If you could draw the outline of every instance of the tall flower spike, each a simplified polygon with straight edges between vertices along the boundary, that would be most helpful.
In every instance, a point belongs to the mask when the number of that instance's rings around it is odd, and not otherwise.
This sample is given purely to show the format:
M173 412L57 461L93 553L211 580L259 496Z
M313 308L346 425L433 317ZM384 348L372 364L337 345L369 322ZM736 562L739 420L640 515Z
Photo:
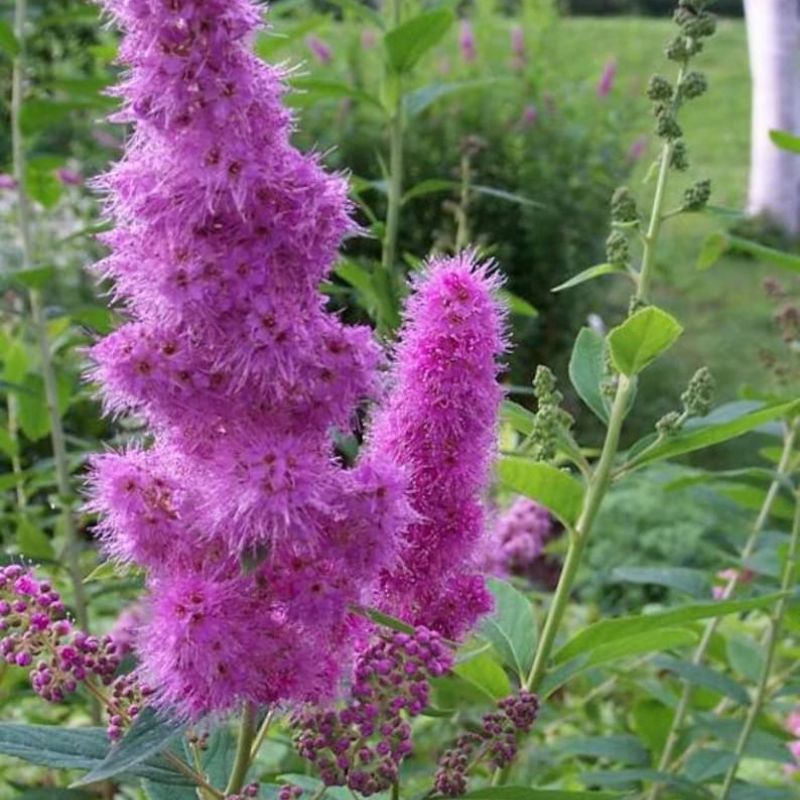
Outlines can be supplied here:
M395 358L390 392L374 418L366 452L392 458L406 469L410 487L410 500L418 519L409 527L401 543L399 562L381 578L385 609L413 623L425 625L447 636L461 636L492 603L481 576L471 570L484 530L485 511L480 497L488 485L490 462L495 449L497 416L503 392L497 382L499 356L505 350L504 313L495 295L500 281L488 265L479 264L470 252L451 258L433 259L417 282L406 310L406 316Z
M98 532L110 556L145 567L150 591L135 643L145 681L156 688L155 701L189 717L233 708L242 701L306 700L332 691L350 652L353 625L348 608L368 600L380 570L392 564L395 533L409 518L402 475L390 461L377 455L348 471L335 458L330 429L349 426L359 404L375 390L380 352L368 328L348 327L326 310L319 284L329 273L344 235L354 232L344 180L325 173L315 157L298 152L290 143L293 122L282 102L282 73L258 61L249 47L261 13L253 0L102 0L124 33L119 55L130 71L117 91L124 103L115 120L134 125L123 159L97 184L108 194L107 211L116 226L104 239L111 251L96 271L113 282L113 294L130 321L92 347L93 378L100 383L108 411L136 414L147 423L154 445L95 458L90 478L90 508L99 514Z

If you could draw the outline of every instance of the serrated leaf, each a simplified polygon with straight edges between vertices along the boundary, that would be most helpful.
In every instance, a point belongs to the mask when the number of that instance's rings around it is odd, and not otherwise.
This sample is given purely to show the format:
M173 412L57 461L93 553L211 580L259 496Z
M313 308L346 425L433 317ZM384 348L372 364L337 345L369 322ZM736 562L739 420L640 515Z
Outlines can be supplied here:
M633 314L620 325L610 331L607 338L610 355L615 368L624 375L631 377L642 371L672 345L682 333L683 328L670 314L654 306L650 306Z
M584 486L569 474L547 464L516 456L501 458L497 466L497 473L503 485L543 505L561 520L566 526L573 527L580 513L584 494Z
M165 751L176 738L180 736L186 724L161 716L150 707L145 707L136 718L122 740L111 748L102 762L93 767L90 772L72 785L81 786L110 778L121 773L129 772L139 764Z
M525 596L508 583L495 579L489 579L488 584L494 598L495 607L493 613L482 621L479 630L479 636L491 643L505 665L517 675L521 681L525 680L532 666L538 640L537 628L530 602Z
M647 585L656 585L676 589L699 598L708 598L711 593L711 585L707 575L703 571L689 568L621 566L613 569L611 577L615 580Z
M386 33L384 43L388 64L393 71L402 74L411 70L426 53L442 39L455 20L455 15L450 8L440 8L418 14Z
M572 352L569 364L569 377L578 395L599 419L607 425L609 417L609 411L601 389L601 384L605 377L604 362L605 341L601 334L589 328L583 328L579 333Z
M576 656L612 642L646 632L690 622L758 609L772 607L782 595L776 593L754 598L705 603L689 604L661 612L604 620L593 624L575 634L555 655L555 662L561 663Z
M617 265L607 263L603 263L586 269L564 282L552 288L551 291L555 293L571 288L605 275L612 274L625 274L625 270Z

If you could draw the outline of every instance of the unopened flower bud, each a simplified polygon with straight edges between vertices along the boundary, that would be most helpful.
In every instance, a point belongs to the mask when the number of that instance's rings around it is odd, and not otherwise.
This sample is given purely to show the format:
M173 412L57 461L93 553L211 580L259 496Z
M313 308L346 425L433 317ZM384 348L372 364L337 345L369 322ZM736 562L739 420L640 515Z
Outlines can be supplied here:
M637 220L638 214L635 200L627 187L621 186L616 189L612 197L611 204L611 221L623 223L630 222Z
M701 367L692 377L686 390L681 396L682 401L686 415L692 417L703 417L707 415L711 408L715 386L715 381L708 367Z
M679 89L681 97L689 100L701 96L707 90L708 86L707 80L704 74L698 71L690 71L681 82Z
M620 266L627 266L630 262L630 246L627 238L621 231L612 231L606 241L606 256L608 263Z
M674 143L670 158L670 166L677 171L685 171L689 165L686 145L683 140L674 141Z
M711 182L707 178L696 183L685 191L684 196L683 209L687 211L700 211L705 207L710 197L711 191Z
M654 75L650 78L647 90L647 96L652 100L656 102L668 102L672 99L673 93L673 89L669 81L661 75Z

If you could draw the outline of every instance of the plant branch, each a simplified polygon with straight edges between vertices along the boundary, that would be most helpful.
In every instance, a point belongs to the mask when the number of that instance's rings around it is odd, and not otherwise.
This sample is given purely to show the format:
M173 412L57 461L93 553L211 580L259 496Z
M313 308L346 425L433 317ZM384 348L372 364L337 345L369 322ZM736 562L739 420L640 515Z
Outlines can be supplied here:
M246 703L243 710L234 764L225 791L225 795L237 794L243 787L252 758L251 753L256 734L256 708L250 703Z

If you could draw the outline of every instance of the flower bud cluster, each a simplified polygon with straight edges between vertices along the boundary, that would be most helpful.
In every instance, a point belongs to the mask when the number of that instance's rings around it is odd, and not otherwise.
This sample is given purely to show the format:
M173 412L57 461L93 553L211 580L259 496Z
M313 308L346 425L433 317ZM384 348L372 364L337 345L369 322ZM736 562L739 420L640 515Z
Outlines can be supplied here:
M279 800L298 800L303 794L303 789L297 785L289 784L285 784L280 788L278 795Z
M684 409L684 414L688 417L704 417L710 412L715 388L715 381L713 375L707 367L702 367L695 372L688 385L686 391L680 396Z
M560 430L570 429L573 423L572 417L560 407L564 397L556 387L556 378L547 366L539 365L533 381L534 394L538 402L538 408L529 439L533 458L538 461L551 461L555 458L557 451L557 442Z
M638 212L635 199L627 186L620 186L615 190L611 200L611 218L613 222L624 223L634 222L638 220Z
M297 715L294 722L297 731L295 742L299 754L316 765L324 783L329 786L345 786L366 796L388 789L396 781L400 764L412 750L411 727L406 718L418 716L427 704L430 690L429 679L444 675L453 665L451 652L437 633L419 627L413 635L397 632L384 634L361 655L356 666L350 702L339 711L308 707Z
M234 794L226 795L225 800L250 800L259 796L259 785L256 781L244 787L240 792ZM298 787L282 787L279 793L279 800L297 800L302 793L302 789ZM300 789L298 794L290 794L284 797L284 788Z
M711 182L707 178L696 183L684 191L684 198L682 206L683 210L688 211L701 211L707 204L711 194Z
M518 735L529 732L538 715L539 707L538 695L522 690L519 695L506 697L498 703L498 710L485 715L482 720L480 733L470 732L459 737L453 748L447 750L440 759L435 779L436 792L448 797L456 797L466 793L468 772L479 762L485 759L491 767L498 769L508 766L516 756L518 749Z
M74 629L72 623L64 617L65 609L62 599L48 581L39 581L31 570L17 564L11 564L0 570L0 657L8 664L30 669L30 678L33 689L44 699L51 702L59 702L77 689L80 683L93 678L106 685L110 684L119 665L119 659L116 646L110 636L99 638Z
M631 257L629 241L626 235L620 231L613 230L606 241L606 258L609 263L619 267L627 267L630 263Z
M106 703L109 722L107 730L108 737L113 741L121 739L125 731L154 693L153 689L143 682L135 672L118 676L111 685L111 691Z

